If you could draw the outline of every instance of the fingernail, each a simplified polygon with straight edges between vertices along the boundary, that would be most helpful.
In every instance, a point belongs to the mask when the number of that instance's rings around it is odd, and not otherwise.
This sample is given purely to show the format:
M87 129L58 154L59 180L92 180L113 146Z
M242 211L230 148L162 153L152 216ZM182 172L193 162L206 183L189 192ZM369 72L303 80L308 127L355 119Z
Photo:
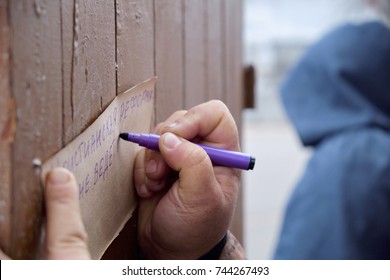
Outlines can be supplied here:
M163 144L169 149L173 149L182 142L181 141L181 140L175 135L171 133L167 133L164 135L164 139Z
M139 193L140 196L143 197L148 195L149 193L148 189L147 189L146 185L142 184L144 185L140 186Z
M156 161L152 159L153 160L150 160L147 164L146 169L146 173L152 174L156 172L157 170L157 163Z
M71 177L69 173L69 172L64 169L60 168L54 168L50 173L49 178L49 182L52 184L64 184L70 181Z

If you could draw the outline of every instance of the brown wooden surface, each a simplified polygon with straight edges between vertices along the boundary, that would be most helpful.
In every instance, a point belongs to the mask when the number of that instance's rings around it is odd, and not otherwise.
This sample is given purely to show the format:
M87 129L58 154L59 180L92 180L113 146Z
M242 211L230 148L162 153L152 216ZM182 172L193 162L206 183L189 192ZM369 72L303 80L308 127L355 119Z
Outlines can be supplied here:
M11 41L8 16L8 6L6 1L0 1L0 245L4 251L9 252L10 250L10 231L11 197L11 143L13 139L16 117L15 107L10 95L10 79L9 75L10 41Z
M62 114L63 118L62 125L62 146L71 141L76 135L74 131L74 126L72 125L74 112L73 111L73 72L74 35L75 12L75 0L69 1L60 1L61 23L61 39L62 79Z
M154 72L154 10L153 1L143 0L116 0L116 12L117 56L117 75L118 93L123 92L129 88L153 76Z
M206 36L205 27L205 6L206 0L188 0L184 2L184 81L185 85L184 96L184 106L186 109L203 102L206 100L206 87L205 83L206 73L205 40Z
M108 105L116 95L116 86L115 59L116 55L115 44L116 40L115 35L115 6L113 1L88 1L74 0L73 11L73 24L71 68L70 71L71 85L70 96L65 96L65 99L70 101L69 107L64 107L64 112L68 112L71 119L66 127L70 132L71 137L66 142L79 134L88 127L91 123ZM65 46L70 46L69 42L64 41Z
M36 1L0 0L1 47L0 76L0 173L1 177L0 204L0 245L14 258L35 258L43 218L42 191L39 180L39 170L33 166L33 159L44 160L63 147L93 122L117 94L153 75L159 76L156 88L156 122L162 121L174 111L192 106L210 99L223 99L233 113L239 126L241 122L242 97L241 24L242 0L189 0L181 1L159 0L117 0L113 1L71 0ZM132 219L125 227L125 231L108 251L105 258L128 258L135 255L119 249L124 237L129 236L129 250L134 250L134 225L136 221ZM242 205L240 201L237 210L237 215L232 226L234 232L242 241Z
M29 258L34 257L40 234L40 228L42 221L42 192L39 174L34 168L32 163L34 159L43 159L49 156L61 148L62 120L61 35L59 1L38 2L22 1L9 1L10 7L10 23L13 33L12 38L11 55L12 61L11 74L12 84L11 91L15 101L17 114L17 127L13 143L12 160L13 183L12 188L12 199L11 242L10 247L12 258Z
M184 6L182 1L160 0L155 1L155 71L159 78L156 85L156 123L161 122L171 115L173 112L184 108L184 100L183 96L184 88L184 59L183 24L184 20L183 13Z
M239 131L241 130L241 112L243 104L243 97L242 90L243 86L242 81L242 39L241 34L242 26L242 2L238 0L225 0L223 3L224 16L225 60L225 71L224 75L226 96L225 94L225 102L235 118ZM243 211L242 188L241 190L232 226L232 231L239 241L243 242Z
M256 79L256 73L255 69L253 65L246 65L244 69L243 80L244 102L243 107L246 108L255 108L255 99L256 93L255 95Z
M224 24L222 21L223 17L222 2L225 0L207 0L205 10L206 15L205 18L206 38L205 40L206 62L205 85L206 96L207 100L214 99L226 100L224 86L224 73L223 69L224 65L224 44L225 46L223 30Z

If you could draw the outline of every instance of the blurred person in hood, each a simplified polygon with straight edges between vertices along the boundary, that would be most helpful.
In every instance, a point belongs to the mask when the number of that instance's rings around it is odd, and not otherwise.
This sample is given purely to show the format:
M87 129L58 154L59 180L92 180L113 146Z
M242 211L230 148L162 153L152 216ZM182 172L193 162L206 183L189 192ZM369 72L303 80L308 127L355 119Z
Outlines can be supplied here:
M313 154L302 177L298 183L291 197L285 212L285 216L275 254L276 259L390 259L390 31L386 23L375 21L358 24L350 24L339 27L312 46L291 72L283 84L281 94L286 110L303 144L313 148ZM388 5L390 1L374 1L376 5L381 3Z

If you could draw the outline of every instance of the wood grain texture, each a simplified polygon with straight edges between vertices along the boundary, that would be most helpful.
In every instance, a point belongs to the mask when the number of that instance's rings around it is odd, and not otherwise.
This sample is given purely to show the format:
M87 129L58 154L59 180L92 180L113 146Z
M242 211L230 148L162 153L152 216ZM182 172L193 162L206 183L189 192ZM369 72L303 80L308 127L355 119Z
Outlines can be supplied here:
M13 177L12 198L12 216L10 250L11 257L19 259L35 257L36 250L39 239L42 220L42 207L43 203L42 190L40 185L39 170L34 169L33 159L43 160L61 148L62 123L61 56L61 41L60 10L59 1L10 1L10 17L13 34L12 55L12 93L15 99L17 114L17 122L16 131L12 154L13 159L12 166Z
M10 251L10 234L11 212L11 187L12 183L11 176L11 168L12 164L11 159L11 146L14 137L16 120L15 113L15 107L12 97L11 99L10 84L10 30L8 16L8 1L0 1L0 246L4 252L9 253Z
M184 73L185 93L184 104L186 109L206 101L206 55L205 40L206 36L205 25L205 16L206 0L186 0L184 6Z
M224 59L223 54L224 37L222 33L223 32L222 11L222 0L209 0L205 2L207 6L205 10L206 14L205 20L206 34L205 46L206 56L205 58L206 62L205 88L206 92L206 100L215 99L224 100L226 99L223 82L223 63Z
M240 30L241 24L240 25L241 17L240 0L226 0L224 3L224 18L225 30L224 34L225 40L225 71L224 75L226 84L226 103L236 120L239 127L240 125L242 102L241 75L242 68L241 67L241 49L238 44L241 44ZM235 42L239 39L239 43Z
M73 99L72 94L73 68L73 52L74 44L73 40L74 32L75 0L61 0L60 4L61 16L61 46L62 68L61 67L62 75L62 109L63 119L62 128L63 132L62 139L62 146L68 143L76 136L74 130L73 121Z
M183 1L155 0L155 64L156 74L159 78L156 85L156 122L161 122L171 115L175 111L180 110L184 108L184 64L183 19Z
M70 70L70 88L64 94L64 112L66 112L66 139L65 144L86 129L108 105L116 97L115 50L115 3L111 1L74 0L73 7L69 7L69 3L64 0L61 14L67 18L62 18L62 21L65 25L72 21L68 18L73 16L71 47L71 67L64 65L64 80L69 77L68 71ZM62 27L63 32L64 60L69 61L69 29L66 27ZM73 14L68 10L73 8Z
M153 1L147 0L116 0L116 29L117 51L117 85L118 93L123 92L129 88L149 78L154 75L154 10Z
M116 93L119 94L154 75L154 12L153 1L145 0L134 0L130 1L124 0L115 0L115 7L116 55ZM119 235L108 248L101 259L133 259L137 258L137 237L136 232L137 216L136 212L126 224Z
M242 0L226 0L223 2L224 18L224 36L225 42L224 47L225 59L224 76L226 96L225 102L232 113L238 128L241 136L241 112L243 104L242 81L242 43L241 33L242 27ZM243 200L242 196L243 190L241 189L237 204L237 205L231 228L233 233L240 242L243 242Z

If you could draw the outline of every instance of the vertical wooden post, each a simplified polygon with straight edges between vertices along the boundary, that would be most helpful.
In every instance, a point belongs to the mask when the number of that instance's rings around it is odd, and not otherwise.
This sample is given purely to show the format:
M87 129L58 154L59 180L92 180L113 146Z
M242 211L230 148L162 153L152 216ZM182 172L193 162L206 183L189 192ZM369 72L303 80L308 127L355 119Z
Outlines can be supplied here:
M72 139L86 129L91 122L106 108L116 95L115 52L115 6L113 1L100 1L102 2L74 0L73 11L72 57L70 71L70 77L71 81L70 90L70 96L64 96L64 99L69 101L64 108L64 112L67 112L67 124L66 129L70 130L65 134L70 136L68 140ZM70 47L69 42L65 41L63 43L65 47ZM63 22L69 22L69 19L63 19Z
M241 130L241 111L243 107L243 94L242 73L243 69L242 64L242 40L241 36L242 24L242 0L224 0L224 20L225 56L224 79L225 77L226 104L232 113L236 121L240 133ZM243 211L242 190L241 190L232 226L232 230L235 236L242 242L243 240Z
M116 50L116 93L119 94L154 75L154 12L153 1L147 0L135 0L131 1L123 0L115 0L115 10ZM102 257L102 259L133 259L137 258L137 236L136 231L137 213L136 211L124 227L119 235L113 242Z
M205 82L206 86L206 100L217 99L224 101L226 99L224 89L223 80L224 72L223 68L224 58L224 40L223 42L224 37L222 33L223 29L223 24L222 19L223 19L222 0L208 0L206 5L205 12L206 40L205 38L206 64Z
M185 99L184 97L185 104L185 108L188 108L206 101L206 88L205 81L206 77L205 36L205 0L186 0L184 3L184 66Z
M117 84L118 94L139 83L149 78L154 75L154 10L153 1L147 0L135 0L131 1L125 0L116 0L116 35L117 47L116 51L117 59Z
M12 85L11 90L15 101L17 114L16 131L12 149L12 171L13 175L11 237L10 253L13 258L33 258L39 241L42 218L42 193L39 174L32 163L34 159L43 160L61 148L62 120L61 42L60 9L59 1L42 2L10 1L10 20L13 34L12 49L12 66L11 73Z
M14 101L11 96L10 85L10 43L11 39L8 14L8 1L0 1L0 245L6 253L10 254L10 227L9 227L11 220L11 194L12 178L11 145L13 141L16 127L16 114Z
M156 74L159 78L156 85L156 122L164 121L173 112L184 108L184 66L183 21L184 19L182 14L184 5L183 1L155 0L155 68Z

